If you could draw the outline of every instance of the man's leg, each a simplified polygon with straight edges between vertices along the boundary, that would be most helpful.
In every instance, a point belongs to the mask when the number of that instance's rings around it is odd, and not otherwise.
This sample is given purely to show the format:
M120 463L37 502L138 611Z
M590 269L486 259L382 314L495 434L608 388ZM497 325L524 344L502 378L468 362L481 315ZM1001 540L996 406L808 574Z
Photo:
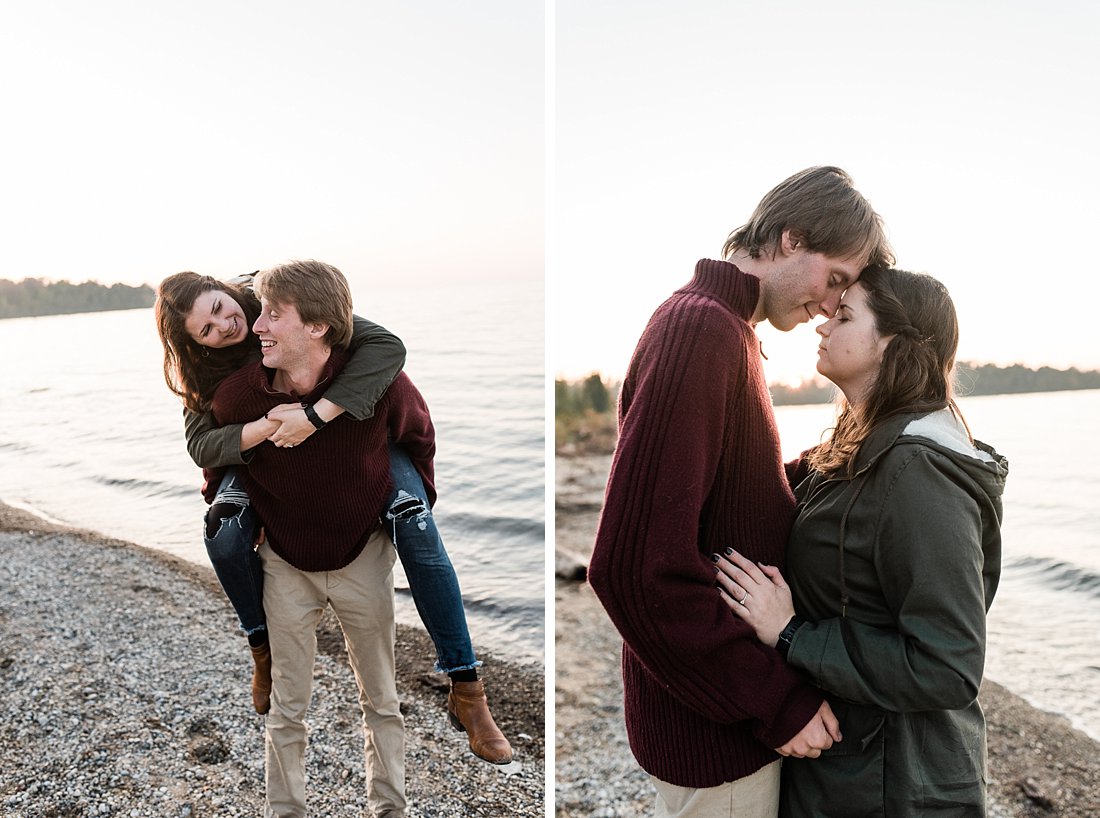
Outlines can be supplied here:
M310 700L316 647L316 628L326 604L323 587L325 574L309 574L298 570L280 558L265 544L259 550L264 568L264 605L267 615L270 645L273 659L271 707L266 722L265 759L266 796L264 818L302 818L306 817L305 756L307 733L304 717Z
M651 776L651 780L657 791L655 818L776 818L778 813L781 761L775 761L747 777L710 788L692 788L673 785Z
M372 535L359 557L344 569L328 573L328 596L344 633L350 663L357 680L363 721L368 800L377 818L398 818L405 815L404 728L395 681L395 625L392 568L395 561L394 549L387 534L380 528Z

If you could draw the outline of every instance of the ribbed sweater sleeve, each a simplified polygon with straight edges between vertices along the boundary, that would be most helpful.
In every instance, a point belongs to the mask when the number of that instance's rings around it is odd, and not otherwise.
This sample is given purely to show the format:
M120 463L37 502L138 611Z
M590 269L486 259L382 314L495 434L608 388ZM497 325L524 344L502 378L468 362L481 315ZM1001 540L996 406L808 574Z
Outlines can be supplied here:
M421 394L413 385L409 377L399 377L391 387L394 398L387 403L387 423L391 440L405 451L422 478L428 497L429 505L434 506L437 496L434 480L435 432L428 408Z
M695 284L678 292L657 311L640 341L623 387L620 405L620 434L589 572L590 583L629 647L659 684L684 705L709 720L726 724L754 720L754 732L769 747L779 747L797 733L815 713L823 698L771 648L760 644L750 628L731 615L713 587L715 572L708 554L729 544L750 558L780 564L794 506L778 454L769 398L763 380L756 337L746 319L752 312L757 289L731 288L722 276L745 277L730 264L700 262ZM633 734L641 735L647 727L638 724Z

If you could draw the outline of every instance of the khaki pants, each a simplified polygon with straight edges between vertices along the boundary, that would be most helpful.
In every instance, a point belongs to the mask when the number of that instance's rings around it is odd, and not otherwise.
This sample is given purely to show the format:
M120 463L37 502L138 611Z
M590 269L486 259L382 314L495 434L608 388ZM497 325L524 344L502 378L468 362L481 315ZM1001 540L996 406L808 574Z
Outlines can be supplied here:
M781 761L777 760L747 777L710 788L692 788L673 785L650 776L657 791L655 818L774 818L778 815Z
M395 627L392 569L396 556L389 537L381 529L371 536L361 555L344 569L328 572L302 572L281 559L265 544L258 550L264 566L264 602L273 661L271 709L266 719L265 762L266 793L265 818L305 818L306 812L305 754L307 731L304 719L311 696L316 645L316 628L326 606L330 603L339 621L358 686L363 720L368 801L378 818L404 817L404 730L395 681Z

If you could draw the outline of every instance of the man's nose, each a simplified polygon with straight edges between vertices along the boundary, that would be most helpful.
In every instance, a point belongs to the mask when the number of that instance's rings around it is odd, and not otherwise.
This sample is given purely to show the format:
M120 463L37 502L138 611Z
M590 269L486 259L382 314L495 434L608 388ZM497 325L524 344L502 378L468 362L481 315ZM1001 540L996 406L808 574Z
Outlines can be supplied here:
M842 294L838 292L828 297L819 304L819 311L829 319L834 317L839 307L839 302L841 298Z

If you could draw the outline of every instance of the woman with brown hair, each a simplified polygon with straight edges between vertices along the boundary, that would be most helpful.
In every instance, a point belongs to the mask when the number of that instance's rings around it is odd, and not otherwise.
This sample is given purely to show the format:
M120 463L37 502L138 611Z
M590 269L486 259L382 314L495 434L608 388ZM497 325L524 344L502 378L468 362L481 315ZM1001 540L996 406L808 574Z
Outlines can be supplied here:
M210 505L205 518L204 542L217 575L247 634L255 663L252 695L258 713L269 711L271 661L262 602L262 567L254 547L262 532L235 471L248 465L251 449L268 442L280 448L299 445L345 411L359 421L373 416L375 405L405 364L405 348L397 337L368 320L354 316L350 345L351 358L320 399L312 404L286 403L251 422L218 427L209 411L215 390L226 376L260 357L260 341L250 329L259 314L259 302L251 288L252 275L225 283L190 271L168 276L160 286L154 312L164 351L164 375L169 388L183 400L188 451L207 477L204 494ZM437 650L436 669L452 679L447 708L457 729L467 731L471 750L486 761L508 763L512 749L492 718L477 670L479 666L469 634L458 581L433 518L422 479L408 457L398 446L390 445L390 467L394 486L386 508L386 525L404 569L417 610Z
M780 816L985 815L985 723L976 698L985 663L985 617L999 582L1001 500L1008 462L988 446L973 439L953 398L952 377L959 330L954 307L945 287L932 277L893 269L867 269L846 293L835 316L821 326L818 371L837 385L843 395L833 435L787 468L800 507L788 543L786 569L754 564L735 552L714 556L720 591L732 612L826 692L844 737L818 758L783 760Z

